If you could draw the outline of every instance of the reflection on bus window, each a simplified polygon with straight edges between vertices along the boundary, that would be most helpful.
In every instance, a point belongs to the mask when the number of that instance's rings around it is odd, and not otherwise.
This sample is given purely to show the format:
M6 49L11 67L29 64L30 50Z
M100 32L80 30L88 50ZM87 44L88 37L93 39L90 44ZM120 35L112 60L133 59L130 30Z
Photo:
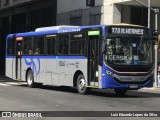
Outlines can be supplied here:
M32 55L32 44L33 46L32 41L32 37L31 37L24 38L24 42L23 40L24 44L24 49L23 54L26 55Z
M59 49L58 53L61 55L62 54L63 55L67 55L69 52L69 35L60 35L59 38Z
M7 53L9 55L15 55L15 40L13 39L8 39L8 43L7 46L8 44Z
M84 54L85 46L85 40L71 40L70 43L70 54L80 55Z
M33 48L33 54L36 55L44 55L44 36L37 36L39 37L34 37L33 40L34 47Z
M143 40L135 38L113 38L111 39L107 39L106 42L107 47L106 54L106 60L110 63L121 65L147 65L152 63L152 41L147 39L143 39Z
M47 48L46 46L47 50L47 55L55 55L56 53L56 38L52 37L48 38L47 39Z

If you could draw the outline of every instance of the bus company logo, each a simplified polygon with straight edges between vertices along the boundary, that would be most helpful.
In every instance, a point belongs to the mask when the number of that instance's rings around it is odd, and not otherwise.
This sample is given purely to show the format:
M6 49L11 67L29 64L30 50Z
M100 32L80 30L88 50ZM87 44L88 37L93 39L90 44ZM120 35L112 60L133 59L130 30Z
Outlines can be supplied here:
M59 66L65 66L65 61L59 61Z
M25 62L27 66L28 66L32 69L35 74L36 72L36 76L38 76L40 72L40 59L38 58L25 58Z
M68 29L58 30L58 33L62 33L71 32L79 32L80 30L80 28L74 28L72 29Z

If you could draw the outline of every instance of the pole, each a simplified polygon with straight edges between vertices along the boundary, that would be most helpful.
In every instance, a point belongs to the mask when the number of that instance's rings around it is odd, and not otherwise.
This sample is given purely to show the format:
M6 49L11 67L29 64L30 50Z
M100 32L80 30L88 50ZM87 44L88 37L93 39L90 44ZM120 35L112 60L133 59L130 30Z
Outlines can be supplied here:
M158 30L158 17L159 9L155 9L155 30Z
M155 43L155 65L154 78L155 82L154 86L157 87L158 87L158 81L157 76L158 64L157 66L158 60L156 59L158 59L157 55L158 56L157 44L157 40ZM158 17L159 9L155 9L155 31L158 31Z
M150 28L150 13L151 13L150 9L151 5L151 1L149 0L148 1L148 28Z
M155 82L154 87L155 87L159 86L157 84L157 79L158 81L157 76L157 71L158 67L157 62L157 54L158 56L157 48L157 44L156 42L154 49L155 47L155 63L154 76L154 84Z

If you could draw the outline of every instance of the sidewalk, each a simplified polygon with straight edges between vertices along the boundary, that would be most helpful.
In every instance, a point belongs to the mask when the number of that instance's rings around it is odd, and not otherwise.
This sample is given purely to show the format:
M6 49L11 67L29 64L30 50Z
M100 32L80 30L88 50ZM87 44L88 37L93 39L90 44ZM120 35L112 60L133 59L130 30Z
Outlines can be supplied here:
M143 88L137 91L143 92L152 93L159 93L160 95L160 88L157 88L154 87L150 88Z

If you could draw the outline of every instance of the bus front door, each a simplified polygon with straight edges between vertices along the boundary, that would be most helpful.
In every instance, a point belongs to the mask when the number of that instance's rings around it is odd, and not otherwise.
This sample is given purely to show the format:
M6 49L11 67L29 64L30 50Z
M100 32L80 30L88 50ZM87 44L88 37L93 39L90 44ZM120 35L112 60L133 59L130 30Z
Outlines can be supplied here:
M98 79L98 72L99 74L98 70L99 52L99 35L95 35L97 36L89 36L89 40L88 47L89 47L88 52L88 77L89 83L87 83L91 86L99 87L97 86L99 86Z
M16 71L15 69L16 73L16 78L17 80L21 80L21 68L22 62L21 64L22 60L22 41L17 41L16 39L16 63L15 67Z

